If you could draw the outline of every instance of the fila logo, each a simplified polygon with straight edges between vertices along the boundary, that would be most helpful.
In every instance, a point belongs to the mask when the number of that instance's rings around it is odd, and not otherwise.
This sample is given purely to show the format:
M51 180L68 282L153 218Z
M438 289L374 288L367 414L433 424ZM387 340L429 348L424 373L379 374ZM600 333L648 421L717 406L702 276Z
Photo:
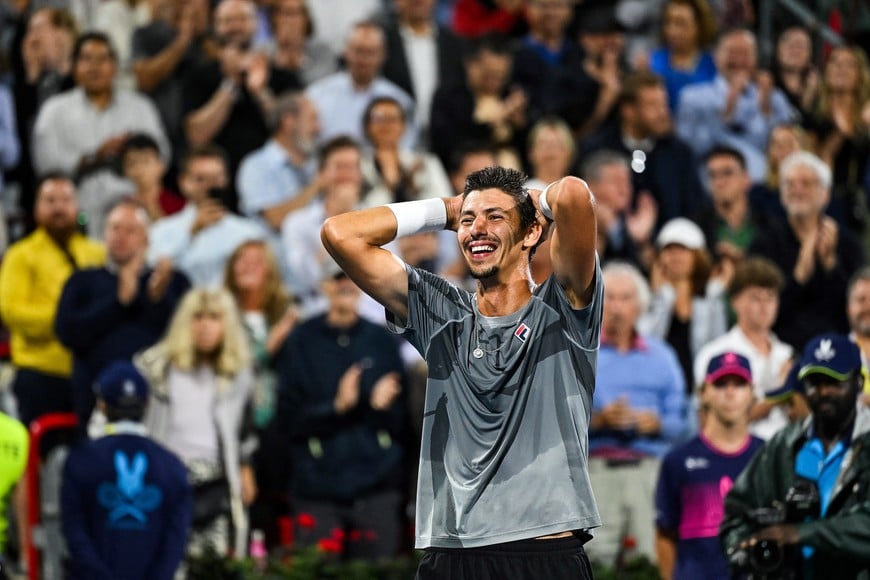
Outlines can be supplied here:
M525 342L531 330L525 323L521 323L515 331L514 336L520 340L521 342Z
M816 350L815 348L814 354L815 358L821 361L829 361L835 357L836 353L832 346L832 342L831 339L821 339L819 346Z

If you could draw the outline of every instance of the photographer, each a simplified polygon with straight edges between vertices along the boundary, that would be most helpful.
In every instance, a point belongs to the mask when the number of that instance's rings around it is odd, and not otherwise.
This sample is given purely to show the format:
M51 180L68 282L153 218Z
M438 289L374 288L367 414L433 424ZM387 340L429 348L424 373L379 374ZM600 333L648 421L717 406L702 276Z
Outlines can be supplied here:
M843 335L828 334L815 337L806 345L797 374L813 414L805 422L788 426L775 435L759 452L737 481L725 501L725 518L720 529L720 538L735 574L752 578L811 578L815 570L838 580L863 577L870 571L870 447L870 411L855 402L864 384L858 347Z

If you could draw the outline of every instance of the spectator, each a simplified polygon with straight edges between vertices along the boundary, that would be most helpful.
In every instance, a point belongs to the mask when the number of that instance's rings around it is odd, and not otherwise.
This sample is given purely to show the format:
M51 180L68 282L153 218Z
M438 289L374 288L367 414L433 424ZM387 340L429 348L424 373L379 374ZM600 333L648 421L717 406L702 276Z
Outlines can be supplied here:
M543 190L546 186L564 176L575 173L576 149L575 142L569 126L565 121L558 117L544 117L535 123L529 132L528 145L528 156L531 169L531 176L527 184L527 188L534 188Z
M6 570L10 568L6 547L6 532L9 526L7 515L9 513L7 500L13 496L13 491L19 481L24 475L28 461L29 435L26 427L14 418L0 411L0 576L4 575ZM24 514L18 514L19 518Z
M326 299L321 292L322 269L327 256L320 237L320 229L324 220L328 217L349 211L357 207L363 201L363 180L361 170L361 152L358 144L348 137L338 137L326 143L319 151L319 181L322 185L320 196L305 208L290 215L284 220L281 230L283 249L288 262L289 277L288 281L291 291L298 300L303 318L322 313L327 308Z
M415 120L413 99L403 90L382 76L382 69L386 56L386 44L384 32L378 24L372 21L363 21L354 25L348 37L343 54L347 66L345 71L334 73L310 85L306 90L306 95L312 100L319 112L322 129L320 137L321 144L337 136L347 135L362 143L364 135L363 118L365 109L374 98L386 96L395 98L405 111L408 121L402 139L404 147L412 148L416 145L418 130Z
M386 59L383 66L384 76L414 98L416 117L413 122L427 135L433 98L438 87L462 83L462 43L450 29L438 23L434 15L436 0L395 0L396 17L385 27L386 47Z
M661 340L641 333L636 323L649 304L649 288L641 273L635 267L622 263L610 263L602 271L605 288L601 344L589 436L590 461L589 466L590 478L604 526L596 530L594 540L587 545L590 558L609 565L615 564L624 536L630 535L636 540L638 553L654 559L654 490L660 459L683 435L685 428L685 382L673 349Z
M844 336L828 334L815 337L808 342L799 364L798 380L802 382L812 413L811 420L793 424L781 431L759 451L738 479L726 498L725 515L720 531L722 545L731 561L747 563L743 550L763 540L768 540L792 556L785 562L783 573L803 575L826 574L836 578L855 579L867 574L869 569L867 536L860 532L870 526L867 512L862 507L868 500L867 491L870 487L870 457L867 446L868 408L854 404L864 382L858 347ZM753 510L781 505L788 507L790 489L816 500L804 502L798 521L788 521L772 525L753 521Z
M97 7L94 17L94 29L107 35L116 51L118 70L118 85L128 89L135 89L135 78L131 72L132 58L133 36L136 29L147 25L151 20L152 14L149 0L104 0Z
M780 166L781 200L786 212L787 220L761 233L750 247L749 252L766 257L780 266L787 280L780 297L780 310L774 330L781 339L797 349L815 335L829 331L846 332L848 327L846 316L846 292L848 279L864 262L863 251L859 241L846 229L839 227L836 221L824 213L830 199L831 171L821 159L808 152L797 152L786 158ZM818 304L825 304L825 308L819 309Z
M813 52L813 41L808 30L800 26L792 26L783 31L779 36L776 46L775 58L772 69L775 85L787 98L801 119L806 119L811 112L817 97L820 81L819 72L814 64Z
M63 287L53 327L59 339L73 353L72 398L82 431L86 430L95 402L93 388L95 378L115 360L131 361L134 354L154 344L161 338L178 303L189 287L186 277L173 269L170 261L163 261L150 268L145 265L148 242L149 219L141 206L133 200L123 200L108 212L105 236L108 256L106 266L76 270Z
M726 350L712 358L706 368L699 393L706 418L700 434L669 452L662 462L656 493L656 516L658 564L662 579L691 580L698 578L713 580L726 580L730 578L727 561L718 543L719 525L723 519L725 494L756 452L763 445L763 441L751 435L748 429L749 413L754 401L752 373L749 360L740 354Z
M68 11L55 8L43 8L33 12L29 19L17 53L13 51L13 87L16 121L20 143L20 162L12 179L20 183L21 191L20 207L24 210L30 227L35 198L36 182L32 153L32 130L39 111L45 101L58 93L72 89L75 85L72 75L73 62L72 55L78 32L75 19Z
M750 198L755 206L761 211L773 218L780 219L785 219L785 211L780 200L779 167L782 161L790 154L799 151L808 149L808 141L805 131L797 124L785 124L775 126L771 131L766 148L767 174L764 181L755 183L750 191Z
M360 318L357 309L361 291L332 261L324 268L323 289L329 304L327 312L302 324L291 333L279 356L279 408L277 420L289 437L293 469L290 491L296 513L313 515L314 528L298 539L304 546L329 537L334 529L343 530L345 557L370 559L396 557L403 549L403 501L406 470L406 431L408 423L403 364L395 338L381 326Z
M693 148L697 158L702 159L715 144L727 144L741 151L746 159L750 176L754 182L764 178L766 166L763 152L772 127L790 120L792 113L787 99L773 84L771 74L757 71L756 37L750 30L735 29L722 33L714 53L717 75L712 81L685 88L681 94L676 117L677 134Z
M582 51L583 67L586 76L592 79L597 86L597 98L588 115L581 116L582 124L574 127L577 138L583 138L597 131L615 123L616 106L622 89L622 80L625 70L624 56L625 46L625 29L616 16L614 6L601 3L593 3L579 8L577 19L579 23L578 39Z
M237 558L245 558L248 527L245 506L250 504L258 493L250 461L257 442L251 431L249 406L254 382L247 338L231 294L222 289L192 289L182 300L162 341L140 354L135 361L150 384L151 400L145 422L149 435L176 454L187 468L188 481L193 485L193 513L187 551L188 557L199 557L211 550L223 558L231 553Z
M94 237L103 236L105 211L116 200L131 192L130 183L118 176L114 168L124 144L131 133L140 132L151 136L160 146L163 158L168 160L169 146L156 109L146 97L126 89L114 87L117 69L117 58L108 38L104 34L93 32L82 35L77 41L73 57L76 88L50 98L40 110L33 131L33 161L38 175L59 171L75 175L78 181L78 202L85 216L89 234Z
M192 512L191 490L182 462L166 448L147 437L141 424L148 404L148 383L130 362L114 362L98 375L95 383L99 406L107 418L106 436L73 448L66 459L61 486L61 515L63 534L69 549L70 579L93 580L172 580L182 559Z
M251 347L255 380L251 406L253 424L260 444L251 459L259 491L250 511L252 529L264 530L269 540L277 535L276 523L279 516L287 512L288 506L287 484L290 476L286 441L281 433L281 428L273 421L277 405L277 384L274 358L298 319L298 310L283 286L277 261L266 243L261 241L248 241L239 246L227 262L224 278L224 286L233 296L241 314Z
M230 179L222 200L228 209L235 212L238 202L234 179L238 167L245 155L262 146L269 137L268 121L274 112L275 96L302 86L298 78L286 71L277 70L265 54L252 50L256 10L252 0L221 0L214 12L214 28L220 48L218 61L207 62L195 67L185 79L184 94L184 125L186 138L192 149L214 143L226 151Z
M257 221L273 232L279 231L283 220L290 214L307 206L315 198L321 185L317 179L316 143L320 130L319 116L313 103L301 93L290 93L280 97L276 102L274 113L275 120L272 138L261 148L247 155L240 166L237 178L237 186L240 196L240 209L243 214Z
M850 337L860 348L862 360L862 366L865 370L870 368L870 322L870 268L862 267L851 277L847 291L847 314L849 321ZM870 391L870 385L864 385L865 393Z
M466 141L479 141L488 144L495 149L506 148L522 151L525 145L526 110L526 95L520 88L509 88L512 63L512 56L508 45L503 38L488 36L474 41L464 57L465 84L439 87L434 96L430 121L430 134L433 151L446 165L455 146Z
M187 154L180 168L179 187L187 202L182 212L160 219L151 226L149 236L148 262L155 265L161 258L169 258L188 277L194 286L220 284L225 264L231 254L242 242L252 239L264 239L267 233L253 221L231 214L220 200L227 198L224 192L229 184L229 179L226 158L222 150L213 145L193 150Z
M682 89L690 84L712 81L716 74L716 67L709 51L717 36L716 23L707 0L668 0L663 8L663 18L661 32L661 47L652 52L649 57L649 67L651 71L660 75L664 80L668 95L668 105L671 113L675 114Z
M277 0L272 11L272 23L274 31L274 47L272 55L272 62L276 68L288 71L296 75L304 87L335 72L337 68L337 57L330 47L317 35L306 0Z
M173 148L173 167L186 149L186 139L183 129L183 92L185 81L198 67L203 66L217 54L218 48L208 34L210 13L209 0L178 0L165 3L166 9L158 13L150 23L135 30L132 39L132 71L135 76L137 88L151 98L158 110Z
M346 45L347 39L356 23L375 18L383 11L385 5L383 0L315 0L308 5L311 14L312 26L317 32L317 38L325 42L333 54L341 54Z
M726 334L709 342L699 351L694 360L694 384L698 385L703 382L707 365L716 354L726 350L738 352L750 361L756 400L749 414L749 429L752 434L765 440L769 439L788 422L787 409L771 396L781 388L785 371L792 366L793 348L779 339L771 330L778 314L780 293L784 284L783 275L774 262L760 257L748 257L737 264L728 288L731 304L737 319L736 323Z
M866 173L870 167L870 110L870 70L866 53L854 46L836 47L830 54L824 68L817 104L807 123L807 130L816 153L832 170L832 188L828 214L836 218L839 223L859 237L865 235L870 195L863 186Z
M13 100L13 95L9 87L4 84L0 84L0 195L2 195L4 188L3 174L18 164L21 152ZM0 250L5 251L8 241L4 222L0 236ZM5 221L5 214L0 212L0 217Z
M704 234L696 224L685 218L676 218L666 223L657 236L656 245L658 252L654 260L650 277L653 295L650 309L642 318L640 326L643 332L668 342L676 351L684 376L687 394L691 394L693 381L692 361L703 346L727 332L727 322L724 295L725 285L727 281L727 271L720 271L713 275L712 259L707 249Z
M599 149L607 149L623 153L631 160L632 180L635 192L649 191L656 200L659 209L657 228L674 217L695 217L711 205L698 178L695 161L690 147L673 134L673 123L667 107L667 95L663 81L653 73L639 72L625 78L619 100L619 125L606 128L583 141L583 157Z
M73 411L70 375L73 365L72 355L55 336L54 322L63 287L76 269L101 266L105 259L105 250L102 245L77 232L77 208L75 187L70 179L51 174L45 177L38 188L35 212L37 230L9 248L0 267L0 315L11 334L12 360L16 373L12 388L16 398L19 418L26 426L45 413Z
M570 23L574 4L573 0L532 0L527 3L526 13L530 29L515 53L512 82L520 86L528 97L528 113L531 122L535 122L545 116L554 115L561 117L572 127L580 127L593 110L599 93L598 83L589 76L584 68L583 56L577 42L568 37L567 30Z
M712 209L698 216L696 220L705 232L708 245L713 248L716 259L720 261L729 260L729 269L740 261L755 238L762 232L768 229L776 218L764 212L762 208L755 205L751 194L751 183L747 170L745 159L739 150L726 146L715 146L708 155L705 164L708 185L712 200Z
M158 144L150 137L144 134L133 134L126 141L119 156L123 176L133 183L135 187L135 191L132 197L141 204L152 221L179 212L185 205L184 198L170 189L164 187L163 180L168 166L161 157Z
M370 146L362 160L362 175L370 188L366 196L366 205L376 205L436 197L450 197L452 193L448 178L439 159L430 153L412 151L402 146L401 139L406 123L405 113L399 102L390 97L379 97L372 100L366 109L363 117L364 133Z
M620 153L607 150L600 150L590 155L583 163L581 173L596 196L597 204L598 242L596 247L604 263L615 259L628 262L643 271L649 271L654 254L653 235L657 218L657 206L651 195L645 191L638 195L633 208L633 192L628 160Z
M452 27L460 36L474 38L494 33L509 35L521 30L526 26L523 12L526 4L525 0L457 0L453 9L453 16Z

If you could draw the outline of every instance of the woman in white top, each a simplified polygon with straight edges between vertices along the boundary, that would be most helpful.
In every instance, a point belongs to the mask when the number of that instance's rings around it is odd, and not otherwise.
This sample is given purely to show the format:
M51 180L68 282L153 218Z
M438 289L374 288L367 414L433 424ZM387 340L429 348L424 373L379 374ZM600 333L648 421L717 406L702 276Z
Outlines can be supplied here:
M177 454L188 469L189 479L194 487L194 516L187 550L189 556L199 557L210 548L220 555L228 555L231 548L236 557L245 557L247 518L244 506L252 502L258 492L249 460L257 444L250 425L249 405L254 383L248 339L232 296L225 289L193 289L182 299L164 339L137 357L137 363L150 383L151 395L145 423L151 436ZM230 522L235 535L230 538Z

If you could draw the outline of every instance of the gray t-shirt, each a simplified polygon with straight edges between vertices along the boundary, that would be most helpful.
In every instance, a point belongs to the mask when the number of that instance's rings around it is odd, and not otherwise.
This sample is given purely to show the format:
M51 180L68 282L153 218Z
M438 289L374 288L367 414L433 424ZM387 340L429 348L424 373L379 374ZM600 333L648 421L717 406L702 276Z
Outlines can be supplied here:
M409 319L405 328L398 328L388 312L391 330L404 335L427 360L429 372L424 412L416 511L416 547L479 547L601 525L587 472L588 430L600 333L603 284L597 259L593 302L579 311L572 308L561 285L552 276L536 289L530 302L516 313L501 317L482 317L478 310L475 296L426 271L409 267Z

